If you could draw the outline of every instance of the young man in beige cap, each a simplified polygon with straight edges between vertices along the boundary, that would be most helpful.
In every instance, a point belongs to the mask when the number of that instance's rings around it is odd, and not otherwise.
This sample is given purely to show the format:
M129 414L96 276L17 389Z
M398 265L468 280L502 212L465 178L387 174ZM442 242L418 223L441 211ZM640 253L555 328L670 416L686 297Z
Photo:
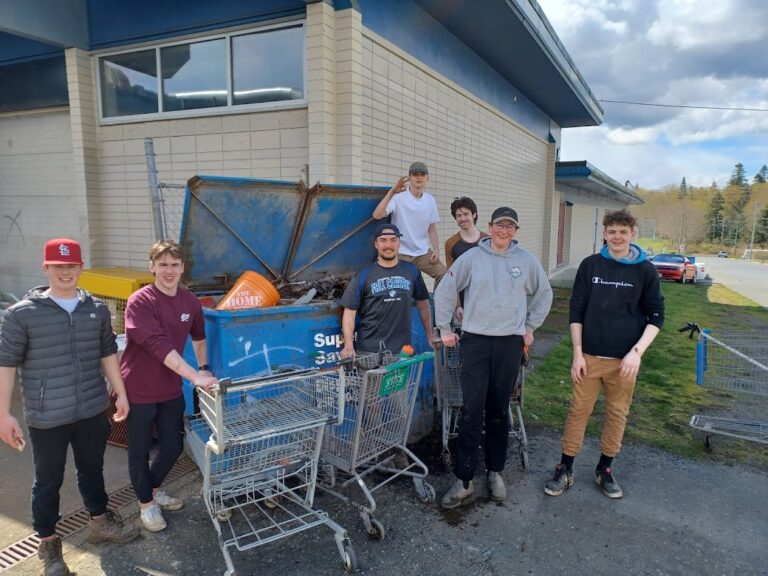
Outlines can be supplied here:
M17 368L22 368L20 379L23 392L24 413L32 446L35 472L32 494L33 526L41 541L38 550L43 576L66 576L70 573L63 559L61 539L54 533L59 517L59 491L63 481L68 449L71 444L77 471L78 487L90 517L87 540L91 542L127 542L140 534L136 526L126 526L115 512L107 510L108 498L104 487L103 458L110 429L107 413L109 395L104 376L108 378L116 398L115 422L127 418L129 407L118 364L116 338L112 329L110 313L105 303L76 286L83 266L80 245L72 239L59 238L48 241L44 248L43 270L50 284L31 289L22 301L9 308L0 325L0 439L21 452L26 444L19 422L10 414L11 397Z
M391 222L396 225L402 233L399 256L401 260L414 263L419 270L434 278L436 285L446 272L446 267L440 260L437 224L439 217L434 197L424 191L429 179L429 172L425 163L418 161L410 165L408 175L400 177L373 211L373 218L382 219L391 214Z

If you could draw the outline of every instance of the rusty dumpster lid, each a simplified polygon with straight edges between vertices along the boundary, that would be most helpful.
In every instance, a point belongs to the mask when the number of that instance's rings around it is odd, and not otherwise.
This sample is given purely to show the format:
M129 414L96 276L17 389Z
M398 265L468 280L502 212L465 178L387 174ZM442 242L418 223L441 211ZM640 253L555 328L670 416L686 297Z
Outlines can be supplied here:
M375 222L370 215L389 188L383 187L317 184L308 189L302 182L295 182L212 176L196 176L188 181L180 238L188 259L185 268L185 282L193 289L215 288L231 282L245 271L250 270L261 274L276 284L305 281L309 282L337 278L350 278L356 271L374 259L373 237Z

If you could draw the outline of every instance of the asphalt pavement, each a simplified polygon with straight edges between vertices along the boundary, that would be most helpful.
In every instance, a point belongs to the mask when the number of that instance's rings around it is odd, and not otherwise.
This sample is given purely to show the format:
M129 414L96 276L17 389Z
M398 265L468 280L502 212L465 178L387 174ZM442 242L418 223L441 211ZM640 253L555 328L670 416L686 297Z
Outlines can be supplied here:
M522 574L541 575L768 575L768 479L765 471L682 459L641 445L627 444L614 466L626 494L622 500L609 500L598 490L591 474L598 454L597 441L588 438L581 456L576 459L574 487L556 499L543 494L542 486L559 456L558 434L547 429L530 428L530 467L524 471L514 451L503 474L509 489L509 500L503 504L490 503L482 495L465 509L446 513L435 504L422 503L409 480L399 479L377 492L378 517L388 530L383 541L370 540L353 508L319 492L315 504L347 528L364 574L381 576L462 574L481 576ZM65 539L65 559L80 576L175 575L222 575L225 567L214 529L201 498L202 479L197 471L173 483L168 490L186 498L185 509L167 514L169 529L124 545L93 546L83 542L82 534ZM330 530L322 526L255 549L233 553L237 575L339 575L345 573ZM433 471L430 480L441 497L454 478L441 470L438 442L421 446ZM35 560L26 561L6 573L15 575L38 574ZM134 503L125 509L135 514ZM29 489L19 487L19 497Z
M715 255L696 255L696 262L705 262L705 270L714 283L719 283L756 302L764 308L768 308L768 264L761 264L737 258L719 258Z

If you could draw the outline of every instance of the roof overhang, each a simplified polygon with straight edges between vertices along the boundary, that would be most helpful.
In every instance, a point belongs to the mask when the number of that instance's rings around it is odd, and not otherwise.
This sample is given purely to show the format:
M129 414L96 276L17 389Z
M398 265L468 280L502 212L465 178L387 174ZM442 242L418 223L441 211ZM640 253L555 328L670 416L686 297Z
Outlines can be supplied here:
M30 40L60 48L75 47L87 50L89 46L87 0L69 0L65 2L58 0L26 0L22 2L15 0L0 0L0 31Z
M604 112L581 75L535 0L415 0L413 1L477 54L562 127L593 126L601 124Z
M565 162L557 162L555 169L555 189L564 194L567 201L573 204L582 204L614 207L643 204L642 199L637 196L631 184L622 185L586 161L569 161Z

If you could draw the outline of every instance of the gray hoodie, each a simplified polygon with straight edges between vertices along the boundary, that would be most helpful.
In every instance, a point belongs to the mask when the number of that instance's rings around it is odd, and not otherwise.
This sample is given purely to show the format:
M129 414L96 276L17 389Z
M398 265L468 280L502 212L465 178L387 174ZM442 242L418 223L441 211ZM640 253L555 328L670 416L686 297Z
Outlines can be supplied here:
M463 330L471 333L492 336L524 335L527 327L535 331L544 321L552 304L552 290L545 272L538 260L514 240L505 253L495 253L491 247L491 238L483 238L477 247L464 253L456 260L440 282L434 294L436 323L442 334L449 332L458 292L464 290L464 315L462 323Z

